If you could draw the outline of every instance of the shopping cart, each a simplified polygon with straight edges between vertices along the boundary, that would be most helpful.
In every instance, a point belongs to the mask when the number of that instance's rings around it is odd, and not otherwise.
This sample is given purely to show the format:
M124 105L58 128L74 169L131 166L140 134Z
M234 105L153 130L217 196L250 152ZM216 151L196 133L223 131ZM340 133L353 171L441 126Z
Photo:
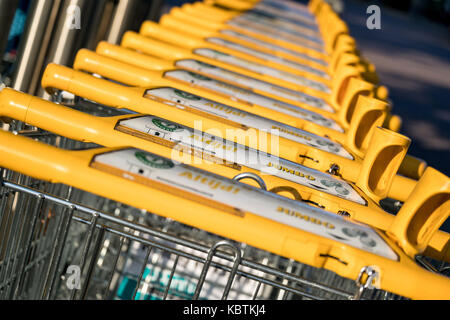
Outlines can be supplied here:
M0 299L133 299L144 300L167 299L252 299L256 300L275 299L404 299L399 296L372 288L371 284L377 275L377 271L370 268L363 269L357 282L341 277L330 271L311 267L195 228L64 185L47 183L2 168L0 176ZM25 128L15 133L71 150L91 148L96 145L74 141L34 128ZM448 272L448 266L423 259L422 263L434 272ZM113 110L99 106L96 115L110 115ZM18 128L21 124L11 123L11 130Z
M356 282L345 278L325 269L317 268L198 229L161 216L77 189L68 185L49 183L9 170L0 168L0 299L37 299L140 300L214 300L219 299L248 300L287 299L291 300L312 299L406 299L400 296L373 288L379 275L377 269L370 266L363 267ZM82 150L98 147L94 144L71 140L13 120L7 127L17 135L29 137L68 150ZM118 115L128 111L114 109L83 101L73 100L70 106L100 116ZM416 261L429 271L444 274L450 271L448 264L418 256ZM251 175L239 175L234 179L255 178Z

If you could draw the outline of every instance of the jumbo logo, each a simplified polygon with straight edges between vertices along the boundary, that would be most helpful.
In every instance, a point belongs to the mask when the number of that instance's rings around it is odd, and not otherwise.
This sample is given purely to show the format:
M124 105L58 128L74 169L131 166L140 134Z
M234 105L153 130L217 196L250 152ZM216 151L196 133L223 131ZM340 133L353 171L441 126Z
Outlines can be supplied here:
M139 161L147 166L154 168L161 169L170 169L174 167L175 165L173 162L167 159L151 154L139 151L135 153L136 160L137 158Z
M316 179L316 178L310 175L305 174L299 171L280 165L273 164L272 162L269 162L267 166L269 167L273 167L280 171L288 173L292 175L299 176L297 177L305 178L311 181L315 181Z
M178 132L183 130L183 128L175 123L169 122L165 120L157 118L153 118L152 121L153 124L159 128L166 131L171 132Z

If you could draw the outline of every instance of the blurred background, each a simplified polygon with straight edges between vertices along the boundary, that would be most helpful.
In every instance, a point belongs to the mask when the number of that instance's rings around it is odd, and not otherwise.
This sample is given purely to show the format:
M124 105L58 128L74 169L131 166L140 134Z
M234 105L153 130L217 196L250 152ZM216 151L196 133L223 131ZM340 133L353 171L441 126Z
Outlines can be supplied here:
M425 160L432 166L449 175L450 169L450 0L369 0L328 0L347 23L363 54L375 64L382 83L390 89L390 95L395 111L404 120L402 132L413 140L409 153ZM0 55L3 59L0 65L0 73L4 82L18 90L41 96L45 95L39 84L42 71L49 62L70 65L78 49L84 47L93 49L100 39L118 44L124 31L137 29L145 19L156 21L172 7L194 1L169 0L0 0ZM369 30L366 26L367 6L377 4L381 9L381 30ZM79 29L70 29L64 21L62 12L69 12L71 4L81 8Z
M412 139L410 153L427 161L432 166L449 175L450 171L450 0L415 0L373 1L343 1L341 16L347 23L363 54L376 66L381 82L389 88L395 112L403 118L403 128L401 132ZM366 28L366 7L371 4L378 4L381 9L381 30L370 30Z

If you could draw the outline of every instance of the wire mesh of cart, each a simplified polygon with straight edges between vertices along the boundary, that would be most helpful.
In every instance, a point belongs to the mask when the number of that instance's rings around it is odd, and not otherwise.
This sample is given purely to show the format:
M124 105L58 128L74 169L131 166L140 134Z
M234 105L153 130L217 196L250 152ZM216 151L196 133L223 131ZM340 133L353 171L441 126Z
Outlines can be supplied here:
M230 299L234 300L301 299L405 299L391 293L371 288L369 280L364 283L344 278L328 270L316 268L176 222L172 220L61 184L54 184L34 179L12 171L1 169L0 176L0 299L36 299L179 300L207 300ZM12 122L9 129L20 135L27 136L69 150L87 149L97 145L72 140L35 128ZM75 99L69 104L76 109L87 110L99 116L118 112L85 100ZM426 260L419 260L424 266L435 271L447 272L449 268L441 263L437 266ZM370 270L363 270L369 278L373 275Z

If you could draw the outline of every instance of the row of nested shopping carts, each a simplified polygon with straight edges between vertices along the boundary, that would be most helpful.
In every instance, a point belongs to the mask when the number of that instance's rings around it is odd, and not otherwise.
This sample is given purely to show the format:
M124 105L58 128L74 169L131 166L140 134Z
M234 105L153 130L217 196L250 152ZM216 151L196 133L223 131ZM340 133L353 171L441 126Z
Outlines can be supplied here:
M289 0L206 0L174 8L157 22L144 21L139 32L126 31L119 46L100 41L95 51L80 49L72 67L49 64L42 77L42 86L51 97L51 102L4 87L0 93L0 118L4 124L0 137L0 299L115 299L119 300L214 299L449 299L450 235L440 228L450 213L450 178L407 153L410 139L400 134L401 119L393 114L387 88L380 84L373 64L361 55L345 23L324 0L312 0L306 6Z

